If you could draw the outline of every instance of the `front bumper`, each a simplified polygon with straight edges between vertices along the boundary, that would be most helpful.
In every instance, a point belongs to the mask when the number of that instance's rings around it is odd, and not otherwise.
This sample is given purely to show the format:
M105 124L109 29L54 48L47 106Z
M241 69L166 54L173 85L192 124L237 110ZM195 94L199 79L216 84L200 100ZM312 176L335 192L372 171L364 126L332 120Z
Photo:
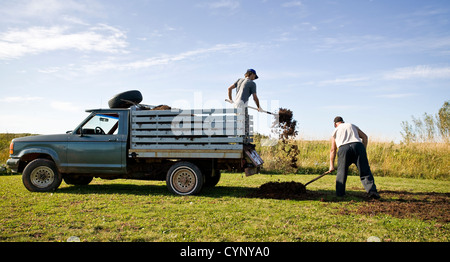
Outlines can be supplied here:
M16 159L12 158L7 160L6 164L8 167L13 173L17 173L18 171L20 160L21 159Z

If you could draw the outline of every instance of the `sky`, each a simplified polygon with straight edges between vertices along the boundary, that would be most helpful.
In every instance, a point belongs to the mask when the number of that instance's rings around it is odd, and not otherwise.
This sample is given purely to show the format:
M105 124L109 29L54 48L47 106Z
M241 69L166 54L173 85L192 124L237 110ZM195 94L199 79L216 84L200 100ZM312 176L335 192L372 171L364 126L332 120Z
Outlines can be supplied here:
M257 70L257 94L264 110L275 112L281 107L292 110L301 139L329 139L333 129L333 118L338 115L362 129L372 140L400 142L401 121L411 121L411 116L419 117L426 113L435 114L450 97L450 2L446 0L195 0L32 0L0 0L0 133L26 133L43 134L64 133L75 128L87 115L85 109L108 108L108 100L118 93L130 90L140 90L144 98L142 103L150 105L164 104L180 108L220 108L231 107L225 102L228 88L250 68ZM254 132L270 135L272 116L250 110L254 118Z

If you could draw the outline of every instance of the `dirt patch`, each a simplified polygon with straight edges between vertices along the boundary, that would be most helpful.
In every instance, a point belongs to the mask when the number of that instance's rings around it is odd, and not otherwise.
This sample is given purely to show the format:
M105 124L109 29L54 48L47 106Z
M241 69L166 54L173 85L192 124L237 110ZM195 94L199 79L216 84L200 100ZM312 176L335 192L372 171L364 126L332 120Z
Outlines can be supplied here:
M292 181L290 182L269 182L262 185L256 191L251 194L252 197L262 198L283 199L306 199L307 195L307 191L305 186L301 183Z
M417 218L423 220L434 220L446 223L450 222L450 193L414 193L402 191L401 192L391 191L382 192L382 201L370 201L365 203L356 210L355 213L360 214L374 216L380 214L387 214L399 218Z
M336 198L333 190L327 191L308 191L302 183L291 181L293 182L269 182L262 185L248 196L252 197L276 199L307 200L315 200L323 202L348 202L352 205L345 205L338 210L337 214L342 215L356 214L374 216L381 214L385 214L399 218L416 218L422 220L435 220L440 223L450 223L450 193L432 193L397 191L381 191L381 200L370 200L364 192L348 192L345 198Z

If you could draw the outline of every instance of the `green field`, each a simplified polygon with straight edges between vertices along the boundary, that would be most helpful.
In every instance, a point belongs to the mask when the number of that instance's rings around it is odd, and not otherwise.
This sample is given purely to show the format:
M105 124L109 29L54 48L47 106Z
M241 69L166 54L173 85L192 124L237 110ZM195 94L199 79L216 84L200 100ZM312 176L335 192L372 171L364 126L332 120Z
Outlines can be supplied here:
M261 136L255 135L256 148L265 162L262 174L249 177L234 173L224 173L217 187L205 189L197 196L177 196L169 193L163 181L109 180L94 179L90 185L82 187L72 186L62 183L58 190L52 193L30 193L23 186L20 175L13 175L3 167L0 173L0 242L63 242L72 236L78 236L82 242L220 242L363 242L373 235L385 242L448 242L450 235L450 178L449 174L450 158L450 145L443 143L423 143L397 144L385 142L369 142L368 153L369 161L382 197L380 201L370 201L366 199L358 176L349 176L347 184L347 198L339 199L334 196L335 176L330 174L309 185L307 194L282 198L278 194L267 196L258 194L260 186L269 182L298 182L304 184L328 168L329 142L295 140L269 147L261 145ZM9 144L11 139L29 134L0 134L0 166L4 164L9 155ZM297 167L291 167L293 159ZM350 173L357 173L354 167Z
M285 182L293 181L305 183L317 175L258 175L246 177L241 174L225 173L216 188L205 189L197 196L177 196L169 193L163 181L107 180L95 179L89 186L69 186L63 182L57 191L50 193L30 193L23 187L20 175L0 175L0 242L40 242L44 241L63 242L72 236L78 236L82 242L108 242L112 241L127 242L217 242L221 241L240 242L363 242L373 235L385 242L448 242L450 237L449 198L450 182L423 179L375 177L382 199L378 201L367 201L358 176L349 176L346 199L337 199L334 195L334 175L329 175L309 185L307 194L299 199L279 199L255 197L259 187L268 182Z

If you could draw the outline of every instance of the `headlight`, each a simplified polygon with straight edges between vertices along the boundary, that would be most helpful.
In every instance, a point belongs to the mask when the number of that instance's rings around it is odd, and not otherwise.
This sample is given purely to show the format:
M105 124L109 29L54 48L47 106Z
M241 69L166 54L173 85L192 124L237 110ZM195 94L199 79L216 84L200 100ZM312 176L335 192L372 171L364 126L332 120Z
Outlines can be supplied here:
M12 155L14 154L14 142L11 142L10 147L9 154Z

